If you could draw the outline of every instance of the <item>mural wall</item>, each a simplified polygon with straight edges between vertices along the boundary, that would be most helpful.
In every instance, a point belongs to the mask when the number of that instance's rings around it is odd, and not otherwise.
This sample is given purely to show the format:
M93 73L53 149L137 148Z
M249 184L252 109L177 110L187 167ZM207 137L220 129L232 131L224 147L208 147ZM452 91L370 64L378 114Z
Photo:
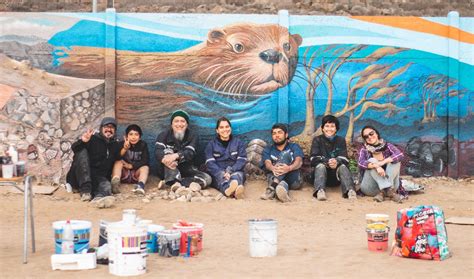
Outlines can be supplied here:
M308 150L312 136L319 133L320 118L326 114L335 114L343 124L339 133L356 148L360 143L359 131L363 125L371 124L379 128L384 138L399 145L408 154L403 172L416 176L448 175L455 177L474 174L473 164L474 158L474 79L474 18L459 18L455 12L445 18L293 16L282 10L278 15L137 14L118 14L112 9L104 13L0 13L0 143L14 142L27 158L32 172L59 181L69 168L72 157L69 147L87 127L96 128L103 115L115 115L120 123L119 134L127 124L137 123L143 127L145 140L152 146L159 131L169 124L169 113L178 108L187 110L192 116L192 126L199 130L202 146L214 135L215 119L224 115L231 119L234 132L248 141L254 138L270 139L269 129L275 121L289 124L291 138Z

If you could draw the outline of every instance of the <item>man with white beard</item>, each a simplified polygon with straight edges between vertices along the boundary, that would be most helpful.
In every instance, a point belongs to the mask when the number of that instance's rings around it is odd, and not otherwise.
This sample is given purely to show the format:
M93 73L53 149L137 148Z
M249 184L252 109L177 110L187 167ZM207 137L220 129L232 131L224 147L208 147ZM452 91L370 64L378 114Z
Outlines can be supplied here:
M182 186L195 188L194 190L202 189L210 185L212 179L208 174L200 171L194 166L194 162L198 137L188 129L189 119L188 113L182 110L177 110L171 114L171 127L160 133L156 139L155 148L155 154L158 164L158 175L161 180L159 188L166 186L171 186L171 190L175 191Z

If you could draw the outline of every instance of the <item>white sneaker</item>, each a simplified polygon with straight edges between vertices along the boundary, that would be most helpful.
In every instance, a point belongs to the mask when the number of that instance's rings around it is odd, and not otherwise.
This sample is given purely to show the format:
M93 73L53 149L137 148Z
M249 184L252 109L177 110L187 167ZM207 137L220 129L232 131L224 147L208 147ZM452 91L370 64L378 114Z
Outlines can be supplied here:
M137 184L134 190L131 191L138 195L145 195L145 190Z
M317 200L322 201L328 200L327 199L327 198L325 194L325 190L323 189L321 189L317 191Z
M355 191L351 189L350 189L347 194L348 195L348 199L351 200L355 200L357 199L357 195Z

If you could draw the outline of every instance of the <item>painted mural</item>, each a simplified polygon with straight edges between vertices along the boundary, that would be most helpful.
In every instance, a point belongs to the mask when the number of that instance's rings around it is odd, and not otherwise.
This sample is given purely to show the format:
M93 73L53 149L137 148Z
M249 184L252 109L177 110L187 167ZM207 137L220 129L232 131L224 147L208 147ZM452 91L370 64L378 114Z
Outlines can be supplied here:
M255 138L270 140L269 128L277 121L289 124L291 138L308 150L312 137L320 132L319 125L322 115L333 114L340 118L343 127L339 132L356 150L361 141L358 133L363 125L371 124L380 129L386 139L399 145L407 154L404 169L405 173L414 176L449 175L455 177L474 174L474 165L459 162L474 162L474 79L474 18L460 18L453 14L446 18L293 16L283 11L276 15L135 14L118 14L110 10L105 13L0 13L0 118L1 143L14 142L29 161L32 171L57 181L66 173L72 158L70 144L88 127L96 127L102 115L115 115L120 123L119 134L129 123L139 123L144 129L144 138L152 147L159 130L168 125L170 112L179 108L187 110L192 116L192 126L199 131L202 147L214 134L215 119L223 115L232 120L234 133L249 141Z

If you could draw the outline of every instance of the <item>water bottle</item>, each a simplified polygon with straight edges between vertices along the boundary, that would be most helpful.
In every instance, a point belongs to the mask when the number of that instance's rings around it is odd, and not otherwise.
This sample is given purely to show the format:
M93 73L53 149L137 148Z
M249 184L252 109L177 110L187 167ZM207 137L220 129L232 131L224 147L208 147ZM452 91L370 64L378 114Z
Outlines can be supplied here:
M73 254L74 252L74 232L71 225L70 220L68 220L63 228L62 238L61 253L64 254Z

